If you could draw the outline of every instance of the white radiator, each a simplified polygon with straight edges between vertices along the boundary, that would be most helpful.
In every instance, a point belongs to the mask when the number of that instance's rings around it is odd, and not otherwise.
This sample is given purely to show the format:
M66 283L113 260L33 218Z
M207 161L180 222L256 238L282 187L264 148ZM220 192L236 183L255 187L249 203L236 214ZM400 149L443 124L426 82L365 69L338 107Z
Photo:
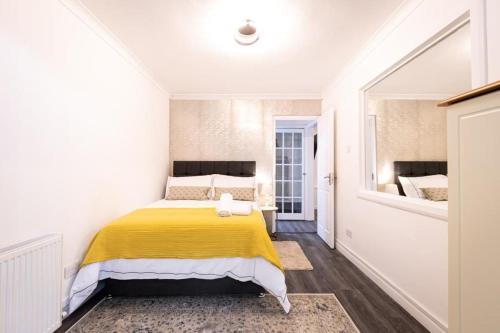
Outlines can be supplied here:
M0 250L0 333L31 333L52 332L61 325L61 293L62 271L62 235L49 235Z

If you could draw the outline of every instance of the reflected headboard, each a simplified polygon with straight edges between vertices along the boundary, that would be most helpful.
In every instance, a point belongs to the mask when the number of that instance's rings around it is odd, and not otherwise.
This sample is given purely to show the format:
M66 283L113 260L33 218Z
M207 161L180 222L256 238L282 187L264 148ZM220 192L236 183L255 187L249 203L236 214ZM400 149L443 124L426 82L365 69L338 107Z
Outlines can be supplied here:
M448 175L447 166L447 161L394 161L394 180L398 187L399 194L403 196L405 195L398 177L400 176L407 177L417 177L438 174Z
M173 161L173 176L177 177L190 176L195 176L217 174L244 177L250 177L255 176L256 170L256 161Z

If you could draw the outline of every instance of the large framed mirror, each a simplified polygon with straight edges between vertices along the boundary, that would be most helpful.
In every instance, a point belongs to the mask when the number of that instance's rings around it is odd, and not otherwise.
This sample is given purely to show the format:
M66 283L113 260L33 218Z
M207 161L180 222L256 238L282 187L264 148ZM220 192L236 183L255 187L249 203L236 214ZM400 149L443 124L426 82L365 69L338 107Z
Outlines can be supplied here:
M471 47L470 26L469 22L463 22L446 33L410 59L374 81L363 90L364 166L364 192L381 193L384 200L393 199L407 204L415 203L443 211L447 211L447 137L446 110L436 107L439 101L471 89Z

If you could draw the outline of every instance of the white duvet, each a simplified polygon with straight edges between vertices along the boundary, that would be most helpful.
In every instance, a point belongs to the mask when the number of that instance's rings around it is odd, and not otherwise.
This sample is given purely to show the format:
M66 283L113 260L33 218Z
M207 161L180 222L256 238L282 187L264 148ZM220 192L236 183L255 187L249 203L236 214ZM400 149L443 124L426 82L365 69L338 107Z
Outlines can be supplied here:
M260 257L252 258L238 258L184 259L115 259L87 265L80 269L71 287L69 305L69 314L77 309L87 298L97 286L99 280L109 278L122 280L139 279L180 279L195 278L208 280L229 277L243 282L251 281L261 286L279 301L285 312L289 313L290 305L288 300L284 273L275 266ZM216 201L174 200L160 200L145 207L148 208L200 208L215 207ZM260 210L258 204L254 202L254 209Z

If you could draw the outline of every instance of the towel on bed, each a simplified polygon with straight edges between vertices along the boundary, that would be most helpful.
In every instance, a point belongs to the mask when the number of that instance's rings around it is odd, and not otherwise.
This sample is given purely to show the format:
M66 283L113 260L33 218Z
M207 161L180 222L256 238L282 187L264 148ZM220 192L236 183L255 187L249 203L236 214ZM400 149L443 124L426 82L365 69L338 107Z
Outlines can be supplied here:
M217 214L221 217L227 217L232 215L232 211L233 197L230 193L224 193L220 196L220 200L216 203L216 210Z
M234 215L246 216L252 214L253 207L251 203L241 202L224 202L220 201L216 203L216 210L217 214L221 217L226 217Z
M216 204L216 211L219 216L224 217L235 215L241 215L243 216L250 215L253 209L252 203L248 202L237 202L233 200L233 196L229 193L222 193L219 200Z
M253 209L253 207L251 203L243 202L237 202L233 201L231 205L231 214L234 215L241 215L243 216L250 215Z

